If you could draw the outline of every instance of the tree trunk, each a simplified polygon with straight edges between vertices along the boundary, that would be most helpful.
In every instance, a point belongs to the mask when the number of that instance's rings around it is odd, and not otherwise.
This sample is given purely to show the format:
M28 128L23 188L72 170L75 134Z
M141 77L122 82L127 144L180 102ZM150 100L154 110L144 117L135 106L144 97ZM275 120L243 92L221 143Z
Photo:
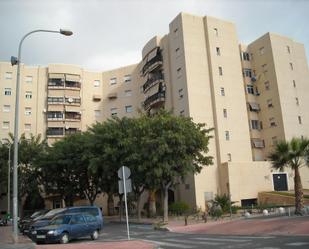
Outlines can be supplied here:
M152 217L156 216L156 191L154 190L149 190L149 197L148 201L149 205L149 216Z
M304 207L303 202L303 193L301 179L299 171L299 167L296 167L294 170L295 175L294 178L294 182L295 200L295 214L298 215L302 215L302 212L301 212Z
M168 187L165 187L164 190L164 196L163 209L164 213L163 220L164 223L168 223Z
M122 221L123 211L123 204L122 200L124 195L122 194L120 195L119 196L119 215L120 221Z
M141 204L141 195L140 193L137 197L137 209L138 221L141 221L141 213L142 209Z
M108 204L107 202L108 208L108 214L109 216L114 215L114 204L113 193L108 193L108 201L107 199Z

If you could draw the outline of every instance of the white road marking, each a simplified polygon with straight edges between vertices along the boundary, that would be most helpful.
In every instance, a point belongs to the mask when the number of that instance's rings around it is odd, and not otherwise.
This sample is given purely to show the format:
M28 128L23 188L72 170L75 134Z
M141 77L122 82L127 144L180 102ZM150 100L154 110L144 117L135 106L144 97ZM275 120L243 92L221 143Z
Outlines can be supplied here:
M164 239L164 241L173 242L179 243L181 242L193 245L193 244L206 245L221 245L225 243L216 242L200 241L193 241L191 240L181 241L178 239Z
M230 242L248 242L252 240L244 239L235 239L219 238L192 238L196 240L215 241Z
M144 240L144 241L153 243L162 246L160 245L165 246L166 246L178 248L183 248L185 249L194 248L193 246L185 245L178 244L165 242L150 240Z
M295 242L291 243L288 243L284 245L291 246L298 246L309 245L309 243L307 242Z

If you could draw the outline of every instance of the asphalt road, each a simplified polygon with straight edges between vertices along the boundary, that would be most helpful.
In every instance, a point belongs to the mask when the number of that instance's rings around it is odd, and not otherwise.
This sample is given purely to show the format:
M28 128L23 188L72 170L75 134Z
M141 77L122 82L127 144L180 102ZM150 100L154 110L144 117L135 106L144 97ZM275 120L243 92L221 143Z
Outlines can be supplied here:
M173 249L177 248L182 249L197 249L230 248L234 249L238 248L249 249L283 249L287 248L304 249L309 249L309 236L240 236L218 235L193 234L175 233L153 230L151 226L147 225L130 225L131 230L130 234L132 239L140 239L157 244L162 249ZM106 225L103 232L100 236L99 241L115 241L127 239L126 226L122 224L111 223Z

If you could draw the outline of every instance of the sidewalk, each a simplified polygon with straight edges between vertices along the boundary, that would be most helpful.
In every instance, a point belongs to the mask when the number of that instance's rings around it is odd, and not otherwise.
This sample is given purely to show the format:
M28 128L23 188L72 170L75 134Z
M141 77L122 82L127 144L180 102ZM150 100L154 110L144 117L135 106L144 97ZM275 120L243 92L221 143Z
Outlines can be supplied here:
M12 235L12 226L0 226L0 247L1 249L1 244L14 244L14 243ZM32 242L28 237L21 235L19 235L18 238L18 243L21 244L32 244Z
M309 236L309 216L305 216L299 217L294 216L292 217L261 218L257 219L247 219L227 220L213 221L205 223L194 224L186 226L182 225L178 222L170 222L166 228L171 232L188 233L210 234L233 235L302 235Z

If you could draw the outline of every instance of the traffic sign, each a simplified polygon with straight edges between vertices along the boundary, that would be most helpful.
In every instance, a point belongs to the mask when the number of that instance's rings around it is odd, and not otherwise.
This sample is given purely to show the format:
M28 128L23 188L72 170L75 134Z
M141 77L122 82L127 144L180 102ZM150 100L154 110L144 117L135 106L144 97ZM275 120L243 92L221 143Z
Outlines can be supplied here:
M124 175L127 180L130 176L131 174L131 173L130 169L128 167L124 166L120 168L119 167L118 173L118 177L123 180L123 172L124 170Z

